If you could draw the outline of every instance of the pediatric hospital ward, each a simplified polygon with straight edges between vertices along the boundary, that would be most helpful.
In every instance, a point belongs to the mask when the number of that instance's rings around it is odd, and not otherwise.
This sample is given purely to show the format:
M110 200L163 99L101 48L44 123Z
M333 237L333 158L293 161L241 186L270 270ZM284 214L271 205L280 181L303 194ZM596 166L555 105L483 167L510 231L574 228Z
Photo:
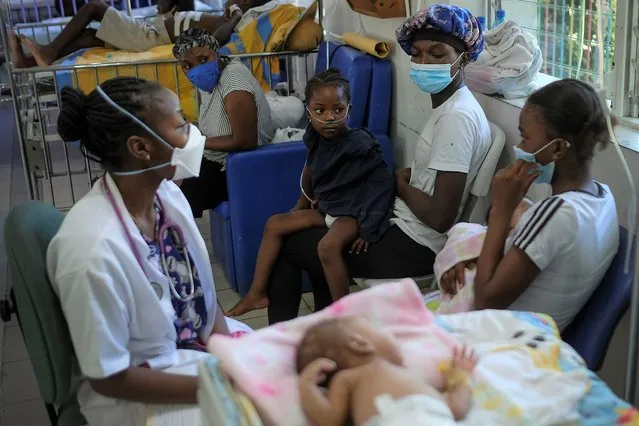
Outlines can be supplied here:
M0 426L639 426L639 263L636 252L639 169L639 2L633 0L343 0L0 0Z

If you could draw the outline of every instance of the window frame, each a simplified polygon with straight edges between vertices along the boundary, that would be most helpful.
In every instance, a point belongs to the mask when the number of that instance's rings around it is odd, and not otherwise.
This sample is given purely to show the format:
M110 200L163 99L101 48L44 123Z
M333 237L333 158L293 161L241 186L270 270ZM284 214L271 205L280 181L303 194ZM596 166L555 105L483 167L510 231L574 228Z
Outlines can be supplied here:
M637 27L637 8L633 0L617 0L616 22L615 35L615 48L614 57L615 65L613 69L613 77L608 95L613 102L613 112L620 117L632 117L631 92L637 93L638 89L636 80L639 75L634 69L632 62L636 60L638 47L636 33L633 29Z
M639 41L639 5L636 0L617 0L615 30L614 69L604 76L607 91L606 97L612 101L613 113L620 117L633 127L639 129ZM492 23L495 10L501 0L484 0L485 9L488 13L488 26ZM548 77L541 80L550 82L555 77L539 72ZM631 92L635 95L634 108L633 112ZM637 64L637 69L632 65L633 61Z

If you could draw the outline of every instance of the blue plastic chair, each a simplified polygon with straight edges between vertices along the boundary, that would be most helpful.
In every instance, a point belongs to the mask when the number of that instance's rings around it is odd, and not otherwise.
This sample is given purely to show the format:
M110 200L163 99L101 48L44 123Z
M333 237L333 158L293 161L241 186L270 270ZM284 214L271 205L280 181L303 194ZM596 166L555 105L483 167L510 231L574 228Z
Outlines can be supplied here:
M563 331L562 338L576 350L585 361L588 368L593 371L599 371L602 366L611 340L616 328L629 306L631 297L634 259L636 246L633 244L630 267L628 273L624 272L625 255L628 244L628 231L620 226L620 242L618 250L610 266L601 282L587 303L581 310L570 325Z

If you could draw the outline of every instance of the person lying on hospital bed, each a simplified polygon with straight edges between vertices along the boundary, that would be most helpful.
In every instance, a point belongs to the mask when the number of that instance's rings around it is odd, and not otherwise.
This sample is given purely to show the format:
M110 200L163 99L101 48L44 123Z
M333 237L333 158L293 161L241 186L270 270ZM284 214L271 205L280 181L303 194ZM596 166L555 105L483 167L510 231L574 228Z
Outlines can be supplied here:
M429 294L425 299L428 308L439 314L446 314L472 311L474 304L474 279L476 271L476 265L475 260L479 257L487 229L484 225L463 222L455 225L447 232L448 239L445 246L437 255L434 265L434 275L440 291ZM509 232L514 229L523 215L534 203L525 197L515 211L510 221ZM451 294L447 289L455 286L456 294ZM458 286L455 280L457 275L461 279Z
M181 11L175 0L159 0L158 5L158 16L149 22L135 18L110 6L102 0L89 0L64 27L59 35L47 45L41 45L10 30L9 35L9 45L14 66L18 68L26 68L35 66L46 67L58 59L84 48L99 47L106 47L135 52L144 52L161 45L172 44L181 33L189 28L202 28L214 34L220 44L226 44L244 12L252 7L264 4L268 0L248 0L234 1L228 8L228 14L224 16L192 11ZM93 21L101 22L98 31L86 27ZM32 55L27 57L22 49L21 43L25 45Z
M492 205L489 215L487 231L479 257L454 268L456 278L442 280L443 291L455 294L467 263L476 261L477 267L474 283L474 305L476 309L508 309L544 313L553 318L561 331L568 326L601 281L618 248L619 241L617 212L614 197L609 187L593 180L591 164L596 149L606 147L610 139L603 109L596 91L586 83L568 79L552 83L532 94L521 112L519 123L523 141L515 149L516 163L498 172L492 183ZM526 212L512 231L509 226L513 214L532 183L546 183L551 185L553 195L536 203Z
M196 361L207 355L204 345L212 333L226 334L250 329L237 321L225 318L216 300L215 286L207 249L185 198L172 181L198 175L205 140L196 127L184 120L177 95L157 83L131 77L119 77L105 82L88 95L69 87L62 89L58 131L64 142L80 141L84 153L104 166L106 172L86 195L71 208L46 252L48 273L66 319L79 366L84 379L78 390L78 399L83 415L91 426L142 426L133 422L148 404L196 404Z
M342 317L321 322L308 329L302 339L297 354L297 369L300 374L299 387L301 401L306 417L313 426L344 425L350 417L355 426L411 425L416 426L451 426L464 419L472 407L472 392L470 380L478 360L473 351L463 347L455 347L450 367L444 369L445 388L439 389L422 380L417 380L405 367L394 338L390 333L374 328L368 320L360 317Z
M463 68L478 57L484 46L482 31L477 21L468 10L455 6L437 4L426 7L404 22L396 31L398 43L410 59L409 77L417 88L429 96L433 109L416 142L412 167L395 171L397 197L394 204L392 226L383 236L366 251L344 254L344 262L351 278L387 278L418 277L431 274L435 257L446 242L446 233L459 217L471 185L491 144L491 131L484 111L465 84ZM311 228L289 235L281 249L268 285L269 323L288 320L297 316L303 287L301 270L307 271L312 283L316 310L320 310L333 302L317 252L318 243L329 230L326 228Z
M205 210L212 209L228 199L226 177L226 160L229 152L254 150L258 146L270 143L275 131L273 126L270 106L262 89L251 71L238 59L231 60L218 54L219 44L216 38L205 30L198 28L191 28L183 33L175 42L173 53L188 78L199 91L200 97L199 120L198 125L200 130L206 137L204 155L199 176L184 180L180 186L190 205L195 217L201 217Z

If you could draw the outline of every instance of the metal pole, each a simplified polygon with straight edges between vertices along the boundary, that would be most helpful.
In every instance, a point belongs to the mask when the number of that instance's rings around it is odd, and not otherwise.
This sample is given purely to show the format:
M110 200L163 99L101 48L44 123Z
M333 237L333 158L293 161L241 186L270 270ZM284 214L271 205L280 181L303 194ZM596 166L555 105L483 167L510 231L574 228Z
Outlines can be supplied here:
M639 258L635 253L635 258L633 275L632 292L630 311L630 326L629 345L624 397L630 404L635 405L636 389L637 361L638 352L639 314Z
M625 400L634 406L636 403L637 371L638 352L639 314L639 259L635 250L635 253L630 312L630 330L624 396ZM617 60L623 55L630 56L631 44L632 46L631 37L638 36L635 25L637 16L639 12L636 7L636 2L629 1L624 3L626 10L618 14L617 31L616 29L617 38L621 33L627 37L622 36L615 50L615 56ZM625 109L623 91L619 89L623 86L623 79L625 73L630 71L630 68L624 70L620 65L617 76L619 80L615 89L616 95L617 111L623 113ZM625 22L619 22L625 14ZM635 69L635 80L639 70ZM635 93L639 87L633 87ZM637 215L631 220L637 221ZM631 103L630 110L634 107ZM638 47L636 52L639 52L639 45ZM616 64L621 65L621 61Z
M322 28L323 35L323 39L326 44L326 49L325 53L326 57L326 69L328 70L330 67L330 53L329 48L330 46L328 38L328 34L327 29L325 25L326 10L325 5L325 0L318 0L319 18L319 23Z
M24 140L21 123L19 116L19 112L17 94L17 86L15 82L15 76L13 72L14 67L11 59L7 40L8 34L7 28L8 28L6 9L8 1L2 0L2 7L0 7L0 23L2 34L3 49L5 53L7 61L6 63L8 72L9 83L13 105L14 113L14 117L18 139L20 146L21 160L22 160L24 176L27 186L28 195L30 199L35 199L34 188L30 177L28 161L26 156Z
M126 11L128 16L132 16L132 11L131 0L125 0Z
M44 172L45 173L44 178L48 180L52 203L55 207L55 197L53 183L51 174L53 167L49 150L48 143L46 139L46 134L45 119L42 113L41 102L38 93L36 75L33 73L31 81L33 93L33 98L35 101L35 110L40 129L40 140L41 141L45 159ZM44 190L44 182L43 184L43 192Z

